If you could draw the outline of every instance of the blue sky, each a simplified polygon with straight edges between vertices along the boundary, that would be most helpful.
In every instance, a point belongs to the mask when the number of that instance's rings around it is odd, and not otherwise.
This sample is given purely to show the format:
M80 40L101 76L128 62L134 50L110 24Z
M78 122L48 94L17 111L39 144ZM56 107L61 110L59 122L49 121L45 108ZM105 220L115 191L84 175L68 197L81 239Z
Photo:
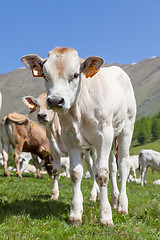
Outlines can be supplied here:
M0 56L1 60L0 67L0 74L12 71L23 66L20 59L24 55L31 53L35 53L45 58L50 50L57 46L68 47L75 48L79 53L80 57L85 58L88 56L95 55L103 57L106 63L110 63L114 62L123 64L137 62L153 56L160 56L160 0L77 0L38 0L29 0L25 1L21 0L0 0L0 7L1 11L0 18Z

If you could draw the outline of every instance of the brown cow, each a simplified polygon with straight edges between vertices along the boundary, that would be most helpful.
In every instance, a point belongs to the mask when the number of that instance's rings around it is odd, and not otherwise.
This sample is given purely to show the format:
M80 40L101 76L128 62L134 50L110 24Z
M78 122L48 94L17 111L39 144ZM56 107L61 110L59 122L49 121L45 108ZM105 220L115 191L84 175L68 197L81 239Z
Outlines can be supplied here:
M52 172L51 167L47 167L47 163L51 163L51 159L50 144L48 138L47 138L45 129L40 126L36 123L30 120L28 117L21 114L15 113L11 113L6 116L3 119L1 123L1 136L2 148L2 152L4 163L4 174L9 177L9 174L7 166L8 156L10 144L12 145L15 150L14 152L14 156L18 175L21 179L23 178L20 171L20 165L19 161L20 155L22 151L27 152L31 152L31 154L35 154L40 157L40 158L45 160L46 165L45 165L49 175L52 176ZM41 177L40 172L39 170L39 177ZM38 168L37 164L35 168Z

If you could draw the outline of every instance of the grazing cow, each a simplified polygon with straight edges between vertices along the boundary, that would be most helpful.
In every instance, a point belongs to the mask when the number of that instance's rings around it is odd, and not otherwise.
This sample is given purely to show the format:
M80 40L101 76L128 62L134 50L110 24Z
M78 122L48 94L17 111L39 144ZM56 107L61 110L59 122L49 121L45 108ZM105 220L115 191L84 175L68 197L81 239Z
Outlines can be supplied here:
M31 152L22 152L20 156L19 163L20 161L20 167L21 173L27 171L27 169L31 168L27 165L32 165L28 163L31 161L29 160L33 160L35 167L33 167L33 169L37 169L36 170L37 177L39 173L39 165L41 162L43 166L43 161L37 156L34 154L29 153ZM38 169L38 172L37 170Z
M27 152L22 152L20 155L19 161L20 163L20 170L22 174L25 170L26 170L30 160L33 159L33 160L36 164L35 167L36 166L39 167L38 166L37 162L39 162L40 164L41 160L38 156L38 158L37 160L36 158L37 156L33 155L32 157L31 153ZM0 153L0 165L4 165L2 153ZM33 168L35 168L37 173L36 173L39 178L39 169L37 168L36 170L36 167ZM10 171L9 168L8 171ZM12 167L11 168L12 170Z
M27 117L21 114L15 113L11 113L4 117L1 123L1 136L2 148L2 152L4 163L4 172L6 176L9 176L8 168L7 167L8 155L10 144L12 145L15 150L14 152L14 156L16 165L17 172L19 177L22 178L19 161L20 155L22 151L27 152L31 152L34 157L34 153L35 154L40 157L40 158L45 160L45 165L49 175L52 176L52 172L51 167L47 167L47 164L51 163L51 159L50 144L48 138L47 138L45 129L44 129L36 123L32 121ZM36 170L37 169L39 169L39 162L35 160L37 160L37 158L33 157L35 161ZM40 170L38 172L38 176L41 177Z
M139 167L141 179L141 185L144 186L145 184L145 177L147 170L148 167L150 166L152 170L160 171L160 153L149 149L148 150L144 149L140 151L139 156Z
M82 223L83 203L83 197L80 187L83 174L83 168L81 156L82 149L91 148L95 148L97 155L95 173L96 171L96 180L100 189L100 204L99 209L101 225L113 226L111 207L108 198L107 188L109 179L109 158L114 137L118 137L118 155L119 171L121 179L121 185L118 203L118 213L128 213L128 200L126 192L126 185L128 164L129 150L133 132L136 113L136 103L131 81L127 74L120 68L115 66L103 68L100 68L105 60L99 57L89 57L84 60L79 58L76 50L68 48L57 48L49 52L47 59L43 59L37 55L25 55L21 60L33 73L34 77L44 77L47 94L47 104L49 108L58 113L59 118L62 130L63 140L69 154L70 160L70 172L72 183L72 187L73 193L69 219L70 225L75 224L79 225Z

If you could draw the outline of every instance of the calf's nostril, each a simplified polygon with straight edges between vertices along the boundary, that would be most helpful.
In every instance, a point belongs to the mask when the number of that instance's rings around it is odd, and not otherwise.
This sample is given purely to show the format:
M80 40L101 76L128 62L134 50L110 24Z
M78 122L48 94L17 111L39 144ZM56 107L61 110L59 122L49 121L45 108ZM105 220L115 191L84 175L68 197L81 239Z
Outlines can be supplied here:
M52 99L51 98L47 98L47 104L51 109L52 105Z
M40 120L41 119L45 119L47 115L48 114L38 114L38 119Z
M61 98L59 101L59 105L61 106L64 105L64 98Z

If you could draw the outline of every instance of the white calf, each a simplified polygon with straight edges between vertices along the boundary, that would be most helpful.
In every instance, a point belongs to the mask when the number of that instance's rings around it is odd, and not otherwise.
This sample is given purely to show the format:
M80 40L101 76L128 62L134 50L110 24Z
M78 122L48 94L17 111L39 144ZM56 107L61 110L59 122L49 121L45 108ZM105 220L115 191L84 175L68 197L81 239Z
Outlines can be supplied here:
M119 171L121 179L121 187L118 202L118 212L123 213L128 213L128 200L126 192L126 186L128 163L129 153L129 149L132 137L136 113L136 103L132 86L130 79L126 73L119 67L110 67L100 68L105 60L99 57L89 57L84 60L79 58L76 50L68 48L57 48L48 53L48 59L43 59L36 55L29 55L22 57L22 61L28 68L32 70L34 76L44 77L47 91L47 106L58 114L62 129L62 137L68 152L70 158L71 168L70 174L71 176L73 193L69 220L70 224L75 224L79 225L82 223L83 203L82 193L80 187L83 174L83 168L81 156L82 148L95 148L97 155L95 173L96 171L96 180L100 189L100 204L99 209L101 225L113 225L111 207L108 200L107 186L109 179L109 158L114 137L118 137L118 153Z
M152 170L160 171L160 153L152 150L147 150L143 149L145 150L141 150L139 154L139 164L141 179L141 185L144 186L145 184L145 177L147 170L148 167L150 166Z

